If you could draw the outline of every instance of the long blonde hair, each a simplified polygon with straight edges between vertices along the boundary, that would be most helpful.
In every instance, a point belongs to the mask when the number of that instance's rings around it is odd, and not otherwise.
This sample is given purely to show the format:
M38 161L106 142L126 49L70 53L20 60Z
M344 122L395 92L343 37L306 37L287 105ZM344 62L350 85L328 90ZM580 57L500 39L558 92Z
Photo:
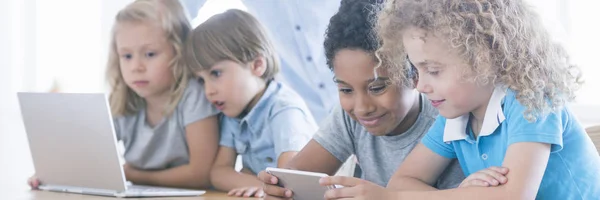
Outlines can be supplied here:
M115 36L118 31L118 24L125 22L134 22L157 23L164 31L175 52L175 56L170 64L175 81L171 89L171 95L165 114L169 114L174 110L182 96L189 80L190 73L183 60L183 44L188 35L191 30L191 26L188 18L182 6L178 0L136 0L117 13L115 21L112 31L106 77L111 88L111 93L109 98L112 114L115 116L122 116L134 114L140 110L145 108L145 102L143 98L138 95L126 85L120 70L119 58Z
M261 78L265 80L273 79L279 70L280 66L276 53L267 33L265 28L261 25L255 17L248 13L237 9L231 9L223 13L213 16L193 30L186 46L186 59L191 71L198 71L210 69L216 63L225 60L230 60L242 64L249 62L255 59L259 56L263 56L266 61L266 69Z
M402 42L402 35L405 28L414 27L423 29L448 41L471 66L467 69L463 69L470 80L479 83L492 83L506 86L516 92L517 100L527 108L523 116L530 121L534 121L539 117L563 107L566 103L575 99L575 92L582 82L578 67L569 63L569 57L563 47L552 41L550 35L543 26L536 13L522 0L423 0L419 1L399 0L390 0L378 17L377 31L384 44L377 52L382 58L393 60L389 63L401 63L394 66L395 76L401 80L408 80L404 72L409 70L407 65L402 65L407 59Z

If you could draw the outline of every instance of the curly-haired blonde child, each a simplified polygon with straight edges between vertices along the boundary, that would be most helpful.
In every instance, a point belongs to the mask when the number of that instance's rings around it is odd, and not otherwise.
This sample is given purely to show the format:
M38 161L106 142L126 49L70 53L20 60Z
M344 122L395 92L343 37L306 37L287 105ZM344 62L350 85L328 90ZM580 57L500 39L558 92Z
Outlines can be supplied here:
M397 0L389 2L379 17L378 31L384 43L378 54L397 63L410 62L418 69L417 89L428 97L433 105L439 109L440 115L420 144L411 153L402 164L388 184L388 190L360 187L331 190L326 194L326 198L359 197L370 199L595 199L600 196L600 159L590 139L575 117L565 105L574 98L574 94L581 82L575 66L571 65L563 48L553 43L536 15L526 3L520 0ZM435 191L431 186L453 158L458 158L464 173L468 176L462 185L478 185L482 186ZM410 80L403 74L410 68L397 64L395 72L397 78L406 81ZM331 179L326 179L327 184L342 184Z

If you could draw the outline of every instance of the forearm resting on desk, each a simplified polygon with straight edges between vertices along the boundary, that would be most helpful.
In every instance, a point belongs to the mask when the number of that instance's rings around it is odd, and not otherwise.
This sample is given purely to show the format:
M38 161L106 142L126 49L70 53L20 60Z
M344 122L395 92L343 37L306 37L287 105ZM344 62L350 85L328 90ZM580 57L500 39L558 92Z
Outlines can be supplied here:
M207 173L202 173L197 170L194 170L190 164L167 169L158 171L148 171L136 169L129 167L125 167L125 173L128 180L132 182L137 184L148 185L154 185L170 187L201 189L210 187L209 174Z
M219 190L224 191L228 191L236 188L249 187L262 187L262 182L259 181L256 176L241 172L237 172L233 167L227 167L223 166L219 167L215 166L212 170L210 175L211 177L211 181L214 187Z

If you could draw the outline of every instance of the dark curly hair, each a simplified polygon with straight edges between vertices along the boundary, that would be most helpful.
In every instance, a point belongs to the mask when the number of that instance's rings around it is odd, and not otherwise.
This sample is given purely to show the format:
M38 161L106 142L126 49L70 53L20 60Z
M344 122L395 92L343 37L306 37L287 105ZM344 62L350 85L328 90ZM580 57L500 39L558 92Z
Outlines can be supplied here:
M324 45L327 64L329 69L333 70L333 62L335 54L342 49L358 49L373 54L381 45L380 41L377 37L374 28L377 13L382 7L382 0L343 0L337 13L331 17L328 27L325 34Z

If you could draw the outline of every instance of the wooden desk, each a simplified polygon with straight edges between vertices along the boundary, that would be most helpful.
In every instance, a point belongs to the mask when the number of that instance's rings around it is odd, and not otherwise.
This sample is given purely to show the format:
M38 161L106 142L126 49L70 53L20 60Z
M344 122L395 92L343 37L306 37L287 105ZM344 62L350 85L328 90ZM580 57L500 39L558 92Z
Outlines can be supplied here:
M10 192L13 194L7 197L6 194L0 194L1 199L28 200L111 200L121 200L119 199L127 200L131 199L154 200L262 200L259 198L244 198L230 197L226 195L226 193L217 192L213 191L209 191L205 194L201 196L191 197L171 197L149 198L127 198L105 197L100 196L84 195L69 193L65 193L42 191L30 191L16 192Z

